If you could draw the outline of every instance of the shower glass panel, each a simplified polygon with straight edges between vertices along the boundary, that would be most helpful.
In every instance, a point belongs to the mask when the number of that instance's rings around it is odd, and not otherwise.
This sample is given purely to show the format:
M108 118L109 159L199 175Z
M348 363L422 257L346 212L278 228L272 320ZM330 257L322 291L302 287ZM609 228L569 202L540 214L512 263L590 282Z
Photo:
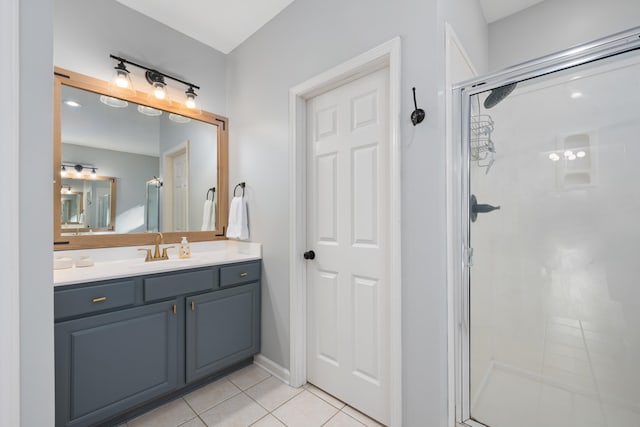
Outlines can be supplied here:
M601 427L640 426L640 53L633 51L516 83L518 85L472 95L469 143L469 195L475 196L476 208L470 201L469 243L473 250L473 263L469 271L469 289L468 400L471 425L481 424L493 427Z

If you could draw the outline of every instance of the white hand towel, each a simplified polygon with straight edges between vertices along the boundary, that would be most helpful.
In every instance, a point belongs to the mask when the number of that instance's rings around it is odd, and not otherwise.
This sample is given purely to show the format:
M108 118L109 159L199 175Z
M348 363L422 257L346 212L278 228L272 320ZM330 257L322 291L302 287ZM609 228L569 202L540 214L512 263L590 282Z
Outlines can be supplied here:
M213 201L207 199L204 203L202 224L201 227L201 231L209 231L214 229L211 228L212 218L215 214L213 212ZM214 221L215 223L215 218Z
M230 207L227 232L226 236L229 238L236 238L242 240L249 240L248 217L246 200L242 197L237 196L232 199Z

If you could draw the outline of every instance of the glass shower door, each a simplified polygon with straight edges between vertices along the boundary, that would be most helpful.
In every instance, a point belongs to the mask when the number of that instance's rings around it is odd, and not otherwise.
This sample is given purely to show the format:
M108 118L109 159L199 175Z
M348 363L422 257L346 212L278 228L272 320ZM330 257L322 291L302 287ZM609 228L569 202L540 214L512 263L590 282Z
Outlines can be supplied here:
M469 243L473 250L473 263L469 270L468 398L470 423L498 427L601 427L640 426L640 132L640 53L633 51L474 95L470 97L469 166Z

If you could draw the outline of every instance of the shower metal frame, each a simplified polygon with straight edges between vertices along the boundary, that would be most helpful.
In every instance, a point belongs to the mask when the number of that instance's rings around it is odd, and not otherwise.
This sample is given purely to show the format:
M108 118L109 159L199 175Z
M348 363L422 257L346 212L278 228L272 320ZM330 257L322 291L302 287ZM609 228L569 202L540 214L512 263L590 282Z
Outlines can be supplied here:
M471 418L470 399L470 310L469 305L471 248L470 243L470 173L471 155L470 151L471 97L480 93L515 82L525 81L607 58L635 50L640 50L640 26L613 35L509 68L499 72L476 78L458 84L453 87L453 104L454 118L453 141L460 142L453 147L453 159L459 159L459 163L449 165L449 178L452 183L453 194L448 194L452 199L450 218L454 225L452 228L454 247L449 248L448 255L454 261L450 264L459 267L449 271L449 286L453 287L453 299L451 320L455 353L449 360L453 362L452 372L455 401L449 404L455 406L455 426L460 427L489 427Z

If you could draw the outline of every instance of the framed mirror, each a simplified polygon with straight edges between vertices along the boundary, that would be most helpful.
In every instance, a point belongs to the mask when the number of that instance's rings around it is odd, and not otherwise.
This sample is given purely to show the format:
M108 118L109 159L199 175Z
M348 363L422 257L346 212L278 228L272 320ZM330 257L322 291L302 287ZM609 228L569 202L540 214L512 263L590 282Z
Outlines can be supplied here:
M193 241L225 239L228 205L228 118L204 111L191 110L177 103L157 100L140 91L122 90L103 81L56 67L54 94L54 178L54 244L56 250L152 244L156 238L149 233L163 232L165 243L178 243L182 235ZM213 198L214 203L204 203Z

